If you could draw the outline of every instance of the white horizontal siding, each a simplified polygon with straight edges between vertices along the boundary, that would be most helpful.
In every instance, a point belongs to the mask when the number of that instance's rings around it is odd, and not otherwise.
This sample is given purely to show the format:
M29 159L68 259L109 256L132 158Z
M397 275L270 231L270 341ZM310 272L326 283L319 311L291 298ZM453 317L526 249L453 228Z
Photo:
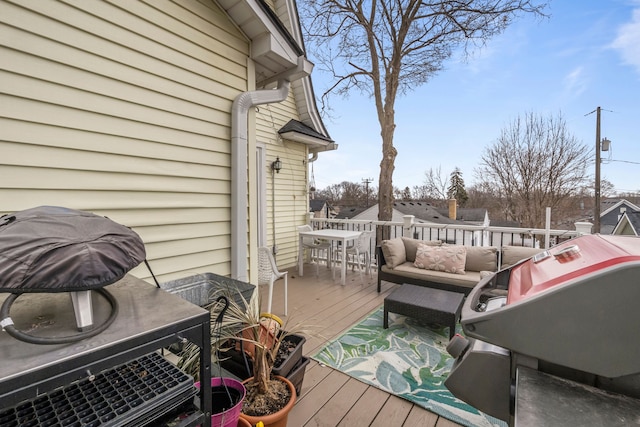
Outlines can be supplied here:
M230 110L234 97L247 89L249 43L213 2L152 0L146 2L81 0L65 1L42 0L26 2L0 2L0 143L0 212L12 212L40 205L56 205L95 212L134 228L144 239L151 266L162 281L208 271L224 274L230 273ZM146 267L137 267L133 272L148 279Z
M295 265L297 258L297 226L305 223L308 206L307 181L307 160L308 152L304 144L283 140L276 132L293 118L298 119L293 95L290 90L289 98L281 103L261 106L256 114L257 140L265 143L267 148L266 170L267 182L267 237L268 245L277 245L278 249L276 260L279 267L287 268ZM281 172L276 173L272 181L270 165L278 156L283 164ZM274 231L274 216L275 218L275 234Z

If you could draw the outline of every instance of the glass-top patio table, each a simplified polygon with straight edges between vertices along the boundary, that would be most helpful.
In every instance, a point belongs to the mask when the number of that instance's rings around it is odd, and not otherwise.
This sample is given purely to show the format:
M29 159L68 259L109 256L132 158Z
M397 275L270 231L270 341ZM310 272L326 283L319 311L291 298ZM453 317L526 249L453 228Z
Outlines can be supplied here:
M298 268L300 276L303 276L303 254L304 248L302 244L304 237L312 237L316 239L325 239L333 241L341 242L343 248L346 248L347 242L354 241L358 238L361 233L360 231L328 229L321 229L323 230L318 230L303 232L299 232L299 263ZM345 278L346 276L346 250L341 251L342 256L341 263L341 282L344 286L346 282Z

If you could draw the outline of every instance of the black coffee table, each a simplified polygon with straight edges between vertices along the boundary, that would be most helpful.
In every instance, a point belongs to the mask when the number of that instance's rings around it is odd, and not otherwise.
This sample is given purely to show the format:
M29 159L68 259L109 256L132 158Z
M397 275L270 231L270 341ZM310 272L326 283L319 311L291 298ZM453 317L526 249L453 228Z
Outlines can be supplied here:
M384 312L383 327L388 329L388 313L391 312L415 318L426 322L433 323L449 327L450 335L450 340L455 334L455 329L456 323L459 318L465 295L464 294L408 284L404 284L384 299Z

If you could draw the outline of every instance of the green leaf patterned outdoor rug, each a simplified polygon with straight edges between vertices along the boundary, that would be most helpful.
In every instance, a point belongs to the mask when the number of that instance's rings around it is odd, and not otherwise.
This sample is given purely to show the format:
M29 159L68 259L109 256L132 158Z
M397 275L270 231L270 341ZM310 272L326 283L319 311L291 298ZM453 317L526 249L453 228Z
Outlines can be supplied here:
M441 328L425 325L414 319L389 313L389 329L383 329L383 308L382 306L337 339L331 342L312 357L318 362L343 372L365 383L408 400L439 415L462 425L474 427L507 426L504 422L483 413L453 396L443 384L455 360L445 351L448 340L448 328Z

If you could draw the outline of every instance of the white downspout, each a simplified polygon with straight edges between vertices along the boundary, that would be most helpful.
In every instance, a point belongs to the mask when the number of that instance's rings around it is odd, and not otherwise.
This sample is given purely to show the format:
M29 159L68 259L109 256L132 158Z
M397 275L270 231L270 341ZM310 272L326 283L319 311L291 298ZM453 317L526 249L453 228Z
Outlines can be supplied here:
M248 282L247 272L248 244L247 230L248 220L248 196L249 192L248 185L247 161L248 151L248 115L249 109L258 105L285 101L288 95L290 84L288 80L283 79L278 81L278 85L276 89L250 91L239 94L235 99L232 106L231 125L232 164L231 203L231 277L243 281Z

